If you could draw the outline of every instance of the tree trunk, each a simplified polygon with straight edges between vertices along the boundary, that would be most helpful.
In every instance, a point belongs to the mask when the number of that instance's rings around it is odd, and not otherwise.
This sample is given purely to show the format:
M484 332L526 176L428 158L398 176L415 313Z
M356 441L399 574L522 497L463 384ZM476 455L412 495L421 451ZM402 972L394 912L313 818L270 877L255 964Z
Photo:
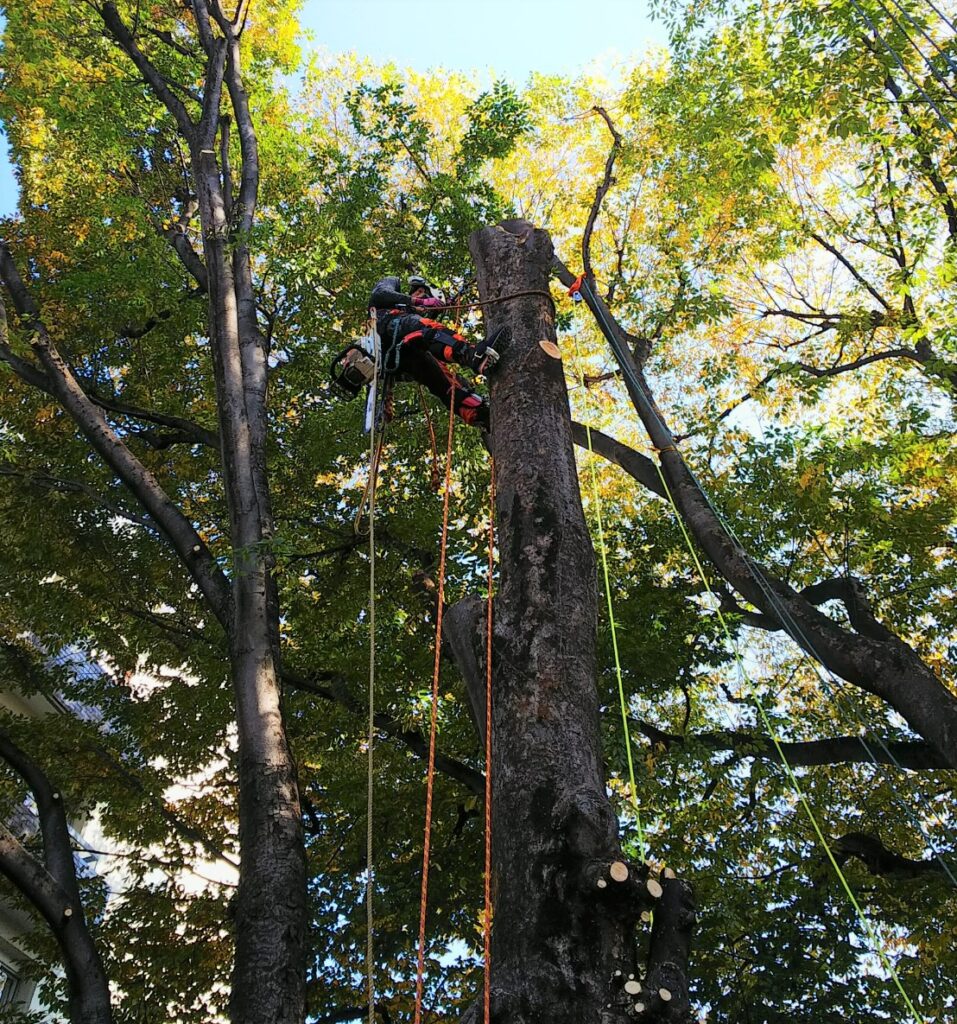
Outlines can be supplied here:
M305 938L305 862L296 770L283 725L278 662L278 614L270 568L272 556L268 549L271 527L265 453L266 391L247 355L261 344L255 323L241 313L220 174L213 153L194 147L193 167L205 240L204 249L208 274L210 338L215 367L224 478L230 521L233 567L231 618L228 629L239 751L239 822L241 869L236 911L236 953L230 1003L231 1024L300 1024L304 1014Z
M67 979L68 1011L71 1024L111 1024L112 1016L110 990L99 951L89 930L80 894L66 813L61 796L39 764L17 744L5 730L0 729L0 758L22 778L33 794L43 845L42 862L4 826L0 824L0 870L20 891L43 917L60 946L62 962Z
M611 880L610 864L621 861L616 819L606 795L601 764L595 652L597 608L594 555L583 512L573 452L569 407L561 362L538 343L555 341L554 308L546 294L486 305L488 331L506 323L512 331L511 345L491 386L501 580L495 607L493 670L493 874L492 999L495 1024L552 1024L627 1020L612 982L614 971L634 972L633 926L640 909L634 867L623 883ZM484 302L515 292L547 291L553 248L547 233L536 229L519 238L496 227L476 232L469 241Z

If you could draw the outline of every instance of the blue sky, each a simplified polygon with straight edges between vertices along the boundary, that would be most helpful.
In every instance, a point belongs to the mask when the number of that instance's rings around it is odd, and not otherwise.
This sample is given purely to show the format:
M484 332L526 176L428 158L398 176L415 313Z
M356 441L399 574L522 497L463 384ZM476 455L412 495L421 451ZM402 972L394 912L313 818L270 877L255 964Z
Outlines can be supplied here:
M301 23L313 36L311 45L334 53L349 51L423 71L438 67L462 71L478 71L483 78L502 77L522 86L532 71L573 74L594 63L611 76L623 63L644 54L650 46L665 46L665 33L660 23L652 23L647 14L647 0L486 0L480 5L466 0L304 0ZM0 216L12 213L16 205L16 186L9 163L5 136L0 133Z
M647 0L486 0L481 4L459 0L305 0L302 23L314 33L316 45L336 52L351 51L423 70L436 67L467 71L489 69L521 86L532 70L548 73L573 73L598 58L610 65L644 53L649 44L665 45L664 28L647 17Z

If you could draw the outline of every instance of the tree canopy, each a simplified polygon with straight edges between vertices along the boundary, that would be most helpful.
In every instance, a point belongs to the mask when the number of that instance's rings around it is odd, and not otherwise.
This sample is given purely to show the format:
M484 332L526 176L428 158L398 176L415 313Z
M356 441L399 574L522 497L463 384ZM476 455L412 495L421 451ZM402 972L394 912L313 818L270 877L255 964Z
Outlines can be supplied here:
M368 543L355 529L370 458L359 403L341 403L328 389L329 360L366 327L368 293L381 276L422 273L462 305L480 301L468 236L481 227L517 217L549 230L560 259L593 283L597 302L576 303L557 279L552 286L562 363L577 431L583 503L610 591L599 603L597 687L606 782L627 854L692 883L697 915L689 977L693 1013L702 1021L948 1020L957 970L953 752L878 686L845 675L819 644L747 593L694 538L694 518L655 467L667 458L636 416L627 380L588 304L609 311L689 468L741 549L853 639L893 642L941 687L941 703L920 711L943 722L955 699L957 447L954 443L957 51L953 28L927 0L743 4L654 5L673 29L672 48L614 82L535 75L524 88L441 72L421 74L345 56L321 62L299 49L295 2L258 0L242 32L242 78L258 143L258 201L250 224L233 211L229 253L249 253L253 320L269 358L264 447L273 524L252 544L237 542L209 306L211 237L198 208L196 161L176 115L206 117L213 49L185 4L6 2L0 104L22 193L18 213L1 224L4 242L78 386L195 530L213 569L234 585L245 555L265 558L275 591L283 714L301 799L307 885L306 1020L364 1018ZM120 1021L208 1021L227 1012L233 956L240 769L228 631L164 532L51 393L33 354L36 327L5 295L0 402L0 648L6 685L26 693L59 694L97 714L0 719L0 730L44 767L74 819L98 812L117 872L79 881ZM447 420L412 384L400 384L384 446L376 501L377 585L375 963L382 1020L412 1019L442 494L433 483ZM429 1019L459 1019L481 989L483 750L457 663L446 657L441 678L425 1003ZM446 601L484 591L490 462L474 431L455 431ZM248 140L223 101L211 136L221 182L249 164ZM30 943L53 1006L67 1012L55 941L39 926ZM8 821L29 788L15 770L2 776L0 807ZM615 660L619 658L640 825L632 803ZM146 82L112 17L159 76ZM465 332L481 333L482 307L461 309Z

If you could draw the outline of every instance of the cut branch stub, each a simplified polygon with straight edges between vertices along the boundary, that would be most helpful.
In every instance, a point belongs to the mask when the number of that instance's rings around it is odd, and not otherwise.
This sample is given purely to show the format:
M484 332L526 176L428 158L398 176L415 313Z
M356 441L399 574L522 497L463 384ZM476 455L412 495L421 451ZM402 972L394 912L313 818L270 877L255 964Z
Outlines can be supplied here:
M612 880L619 883L625 882L629 876L629 870L627 864L621 861L613 861L609 869L609 874Z

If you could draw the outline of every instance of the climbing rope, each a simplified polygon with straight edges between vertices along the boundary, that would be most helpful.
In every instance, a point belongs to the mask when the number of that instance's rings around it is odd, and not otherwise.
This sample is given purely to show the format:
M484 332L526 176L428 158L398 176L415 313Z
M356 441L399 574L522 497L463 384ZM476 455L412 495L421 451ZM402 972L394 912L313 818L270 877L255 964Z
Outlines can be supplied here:
M492 660L493 636L493 586L495 527L495 459L490 457L490 483L486 625L486 688L485 733L485 801L484 880L484 912L483 931L484 977L483 994L484 1024L490 1024L491 931L493 910L491 894L492 832Z
M366 912L367 922L366 967L366 980L368 1011L368 1024L375 1024L374 935L373 811L374 805L374 717L376 652L375 613L375 534L374 530L376 481L384 436L384 429L377 439L374 428L370 433L370 452L369 475L364 496L354 526L358 534L363 504L368 500L369 516L369 558L370 568L369 591L369 652L367 756ZM376 380L378 379L379 347L375 346Z
M445 577L451 480L452 449L455 417L455 386L453 381L450 402L444 495L438 583L433 675L431 693L430 729L425 819L416 983L414 1024L421 1024L429 874L437 728Z
M520 297L541 296L553 300L550 292L539 289L533 289L513 293L482 301L448 304L443 306L429 307L437 312L478 308L499 303Z
M766 733L771 739L794 793L811 824L813 831L870 941L872 949L892 979L908 1010L918 1024L924 1024L924 1018L917 1011L901 982L895 966L884 950L877 931L865 914L831 848L792 767L785 756L780 739L769 718L757 690L744 665L741 655L701 561L660 466L656 460L658 474L700 579L715 606L718 619L727 642L733 652L740 677L746 682Z
M372 505L381 459L385 436L384 429L377 434L374 430L371 434L372 440L370 448L370 469L365 488L353 524L355 535L360 536L363 532L363 518L368 507L369 515L369 526L368 531L371 536L372 529Z
M579 290L591 295L593 304L589 304L616 357L634 403L650 420L661 439L654 444L654 449L659 455L671 452L678 454L673 437L654 404L648 397L631 364L628 352L621 344L584 276L580 275L569 290L570 295ZM763 574L748 556L741 541L711 500L708 494L687 463L681 462L701 498L740 551L753 578L778 616L786 631L805 652L810 652L821 665L825 662L816 651L814 645L783 605ZM884 740L879 736L875 739L890 761L899 769L904 770ZM876 766L880 767L878 760L864 740L864 745ZM827 677L817 672L820 681L827 688ZM863 728L864 723L852 708L852 712ZM835 695L839 698L839 687Z

